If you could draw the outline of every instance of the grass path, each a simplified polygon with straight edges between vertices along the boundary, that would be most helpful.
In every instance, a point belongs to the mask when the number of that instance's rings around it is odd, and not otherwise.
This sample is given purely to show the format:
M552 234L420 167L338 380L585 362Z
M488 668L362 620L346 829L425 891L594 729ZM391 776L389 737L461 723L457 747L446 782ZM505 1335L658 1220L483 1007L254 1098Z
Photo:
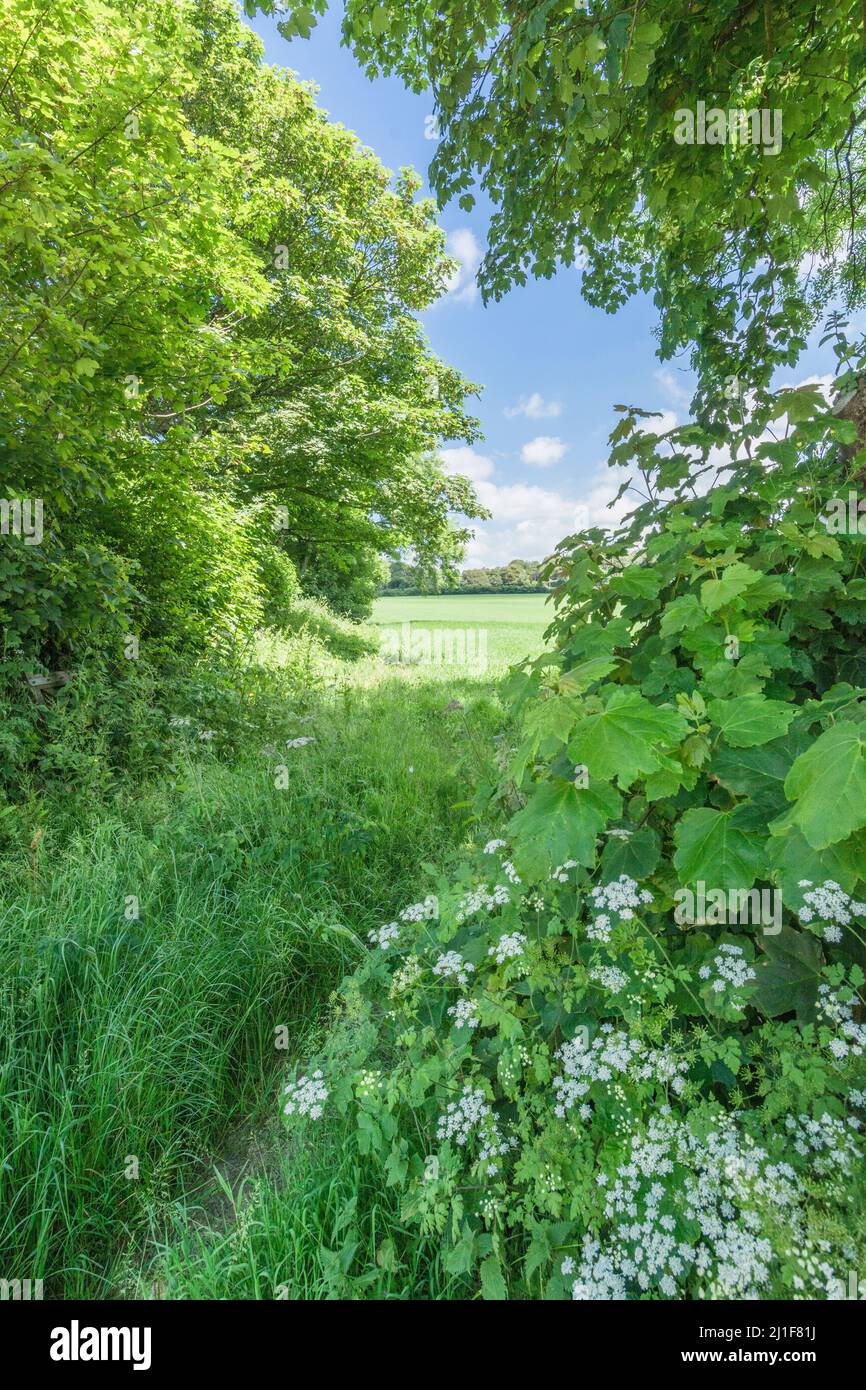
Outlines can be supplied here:
M96 814L53 864L50 832L45 841L42 878L34 885L26 855L5 862L0 880L0 1136L6 1161L0 1170L0 1266L12 1277L44 1278L46 1297L104 1297L124 1282L144 1240L159 1240L236 1128L273 1116L287 1053L275 1047L276 1029L285 1028L290 1055L303 1054L320 1023L328 992L350 966L368 931L418 893L421 865L464 837L466 811L454 808L481 774L476 761L502 720L501 707L487 684L463 682L464 710L443 712L452 689L386 678L373 688L348 684L321 700L309 729L317 742L285 753L290 785L275 789L273 761L257 751L231 768L202 756L176 784L160 783ZM125 910L131 896L139 899L140 919L126 921ZM333 1187L327 1200L346 1211L346 1191ZM353 1174L338 1178L355 1191ZM328 1159L328 1182L339 1181Z

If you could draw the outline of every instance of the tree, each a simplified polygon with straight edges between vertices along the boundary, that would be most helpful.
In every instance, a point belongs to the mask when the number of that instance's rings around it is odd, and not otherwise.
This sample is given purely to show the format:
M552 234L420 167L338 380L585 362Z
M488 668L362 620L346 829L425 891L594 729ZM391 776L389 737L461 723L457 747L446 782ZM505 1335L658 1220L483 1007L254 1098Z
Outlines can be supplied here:
M479 514L469 483L445 475L434 450L446 438L474 439L478 426L463 408L472 386L431 352L415 316L441 293L451 267L431 201L416 198L420 180L409 170L392 177L350 132L329 123L308 89L287 72L264 66L262 42L241 23L230 0L75 0L63 7L13 0L0 36L0 131L7 154L0 184L0 306L9 343L0 356L0 428L4 495L43 501L47 543L32 555L10 540L0 568L0 610L10 642L57 654L70 638L74 565L88 564L105 577L77 628L97 630L100 613L124 627L133 611L139 629L201 641L211 614L213 631L260 621L262 561L268 547L416 548L424 565L452 564L465 536L452 517ZM228 581L237 567L223 529L233 520L249 568L236 572L237 585L208 585L208 558L221 549ZM161 564L150 564L144 531L128 519L152 506L162 516ZM171 596L170 554L196 579ZM184 630L180 591L195 605L195 620ZM127 582L127 562L137 565L138 598Z
M701 385L696 404L706 416L729 414L740 387L765 389L775 366L794 362L819 311L837 294L849 307L863 304L866 287L862 202L866 19L860 1L744 0L541 0L517 6L505 0L412 0L390 7L372 0L347 0L343 34L370 75L397 72L414 91L431 88L441 136L429 175L441 202L456 196L471 209L476 181L496 206L479 280L485 297L499 297L530 274L549 278L559 264L586 260L581 289L589 302L613 311L639 288L652 294L660 311L660 352L665 359L691 346ZM285 33L306 32L327 0L290 8Z

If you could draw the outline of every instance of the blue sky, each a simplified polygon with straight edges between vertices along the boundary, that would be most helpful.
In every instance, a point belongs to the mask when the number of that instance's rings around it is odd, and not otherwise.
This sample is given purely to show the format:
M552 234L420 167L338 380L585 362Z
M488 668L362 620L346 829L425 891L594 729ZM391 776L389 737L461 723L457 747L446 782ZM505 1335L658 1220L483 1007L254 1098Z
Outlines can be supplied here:
M580 271L564 267L551 281L533 281L485 308L474 286L474 273L484 248L489 205L481 197L469 215L455 202L441 211L440 220L462 269L451 291L422 319L435 352L485 389L471 408L481 421L484 438L472 447L444 448L446 465L473 478L482 501L494 513L491 521L478 524L464 563L470 565L504 564L513 558L541 559L562 536L585 524L606 524L629 508L626 498L614 514L605 508L620 482L606 466L606 439L617 419L612 408L617 401L666 412L665 428L686 418L692 375L676 363L660 363L655 354L655 310L645 295L630 301L614 316L586 305L580 295ZM352 128L391 170L410 165L424 177L435 146L429 137L432 101L407 91L397 79L368 80L340 39L342 5L334 3L309 40L284 40L273 21L259 15L253 26L265 42L268 61L287 67L319 87L318 101L332 119ZM813 346L794 373L796 380L829 372L831 357Z

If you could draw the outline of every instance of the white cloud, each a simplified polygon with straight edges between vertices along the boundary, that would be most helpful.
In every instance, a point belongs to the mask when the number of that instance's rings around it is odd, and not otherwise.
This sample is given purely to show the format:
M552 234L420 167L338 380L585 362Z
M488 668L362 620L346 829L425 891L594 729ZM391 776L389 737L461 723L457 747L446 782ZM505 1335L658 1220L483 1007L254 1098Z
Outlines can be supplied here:
M455 258L459 263L453 274L446 281L446 292L449 299L456 303L472 303L478 295L478 289L475 278L482 258L481 248L473 232L468 228L458 228L449 233L446 238L446 249L449 255Z
M469 446L448 446L439 452L448 473L459 474L468 478L476 485L492 477L494 469L493 460L488 456L478 453Z
M654 372L654 376L667 398L673 406L680 408L686 408L690 403L693 393L679 378L680 377L668 368L660 368Z
M672 410L665 409L654 413L650 418L637 418L636 423L636 428L638 432L660 435L667 433L679 423L677 413Z
M558 401L546 401L539 392L534 392L527 397L521 396L517 406L506 407L504 414L510 418L521 415L531 419L539 419L559 417L563 408Z
M471 477L479 500L493 514L490 521L476 524L475 536L468 546L463 564L469 568L505 564L516 558L539 560L550 554L564 536L590 526L614 527L634 506L637 500L632 494L623 498L610 510L606 509L628 472L600 465L584 496L569 497L559 491L524 482L501 484L494 481L494 465L490 458L466 447L449 447L440 451L447 471Z
M559 437L543 436L537 436L522 447L521 454L521 459L524 463L538 467L547 467L559 461L567 452L568 446Z

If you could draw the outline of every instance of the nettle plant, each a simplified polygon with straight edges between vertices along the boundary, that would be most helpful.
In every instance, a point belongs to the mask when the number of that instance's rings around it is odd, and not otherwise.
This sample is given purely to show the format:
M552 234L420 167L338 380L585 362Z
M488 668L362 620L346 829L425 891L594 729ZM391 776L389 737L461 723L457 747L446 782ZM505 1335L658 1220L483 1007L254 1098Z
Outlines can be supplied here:
M496 835L446 880L430 869L432 895L372 934L368 958L342 986L338 1025L315 1070L315 1108L346 1113L361 1156L403 1192L403 1219L442 1239L446 1269L480 1285L484 1297L666 1298L844 1297L851 1269L864 1271L862 1110L866 1101L866 1027L861 1022L866 926L866 657L860 640L866 615L866 537L830 535L824 518L829 499L864 484L866 461L854 424L831 413L818 387L785 390L723 437L692 424L656 436L643 412L623 407L610 460L644 496L620 530L569 537L548 564L555 591L554 649L512 675L509 686L523 735L482 815ZM748 911L754 889L781 896L781 911L765 918ZM838 340L842 387L850 386L862 361ZM690 922L674 909L688 888L707 906Z

